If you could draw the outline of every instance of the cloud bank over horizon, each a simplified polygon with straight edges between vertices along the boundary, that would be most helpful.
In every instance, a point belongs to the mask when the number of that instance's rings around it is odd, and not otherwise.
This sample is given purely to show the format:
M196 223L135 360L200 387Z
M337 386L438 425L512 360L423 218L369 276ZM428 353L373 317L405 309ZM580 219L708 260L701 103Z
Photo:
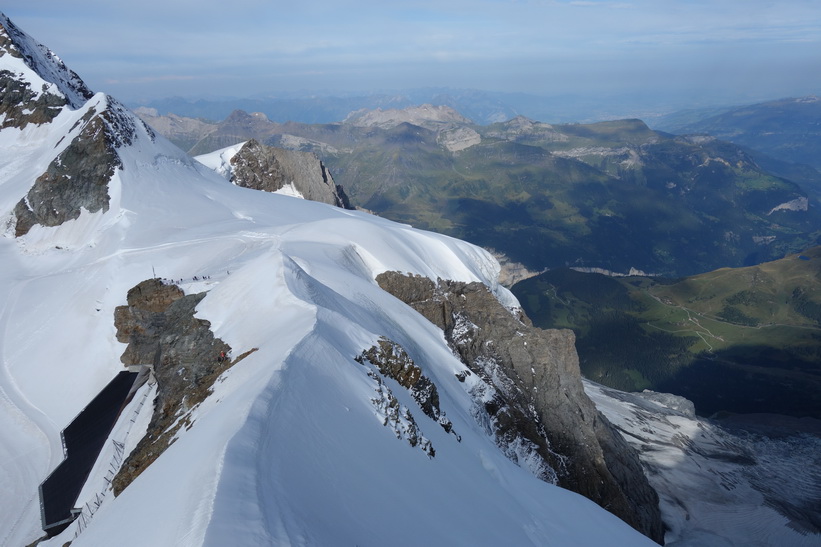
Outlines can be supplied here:
M687 95L693 103L821 94L821 4L814 0L790 0L776 3L760 0L451 0L447 2L416 0L388 3L371 0L304 0L297 5L259 0L236 0L228 4L211 0L145 0L139 3L113 3L100 0L80 0L69 3L46 0L12 0L4 4L3 12L28 33L51 48L93 88L130 101L172 96L247 96L305 91L334 94L426 87L470 88L551 96L570 94L602 97L629 94L640 96Z

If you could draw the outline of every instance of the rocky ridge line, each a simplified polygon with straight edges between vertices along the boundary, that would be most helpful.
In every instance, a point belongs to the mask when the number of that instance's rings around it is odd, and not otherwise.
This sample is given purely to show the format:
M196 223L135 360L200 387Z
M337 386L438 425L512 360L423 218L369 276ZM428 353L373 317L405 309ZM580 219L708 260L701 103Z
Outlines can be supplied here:
M413 106L400 109L361 109L350 113L342 123L360 127L376 127L384 129L391 129L402 124L407 123L435 131L439 131L453 129L464 124L471 124L471 121L449 106L434 106L430 104L424 104L419 106Z
M75 109L79 108L94 94L76 73L67 68L61 59L45 46L41 44L22 31L4 15L0 12L0 58L7 54L22 61L27 67L35 72L46 82L41 93L45 95L51 95L59 98L66 104ZM41 91L33 91L35 95L39 95ZM52 83L56 89L50 89Z

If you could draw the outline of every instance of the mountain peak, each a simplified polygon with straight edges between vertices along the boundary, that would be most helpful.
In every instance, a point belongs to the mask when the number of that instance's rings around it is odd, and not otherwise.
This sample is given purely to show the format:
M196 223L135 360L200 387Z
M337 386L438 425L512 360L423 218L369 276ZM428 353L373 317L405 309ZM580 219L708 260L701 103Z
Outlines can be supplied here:
M0 12L0 83L6 91L0 114L8 112L7 103L9 98L18 97L41 107L53 108L62 100L62 105L68 104L71 108L78 109L94 94L76 73L67 68L61 59L50 50L14 25L8 17ZM29 121L36 123L44 123L35 117ZM8 93L11 84L17 93Z

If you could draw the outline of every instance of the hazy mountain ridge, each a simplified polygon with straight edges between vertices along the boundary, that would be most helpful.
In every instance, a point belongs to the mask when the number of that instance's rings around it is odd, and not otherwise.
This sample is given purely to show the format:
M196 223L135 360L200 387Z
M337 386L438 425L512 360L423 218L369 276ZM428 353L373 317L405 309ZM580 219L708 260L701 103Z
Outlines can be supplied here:
M425 104L451 107L475 122L483 125L506 121L519 115L551 123L587 123L626 118L638 118L648 120L688 120L729 109L733 105L726 98L713 100L714 107L692 108L693 96L689 92L679 96L629 93L604 93L596 85L588 94L574 93L547 95L518 92L496 92L478 89L448 88L418 88L375 91L367 94L341 93L330 91L300 91L271 96L233 97L173 97L130 103L133 108L145 107L154 108L161 114L173 113L182 116L220 121L237 109L252 112L262 112L270 119L279 123L294 122L310 124L338 123L351 112L362 109L400 109ZM685 107L693 111L690 116L680 114Z
M141 107L133 110L139 117L183 150L188 150L209 133L216 129L216 124L204 120L180 116L170 113L162 117L156 109Z
M681 134L686 133L705 133L764 153L774 158L794 163L808 165L821 170L821 104L821 98L814 96L797 98L788 98L728 109L724 112L694 120L678 121L674 118L669 121L659 120L657 125L660 129Z
M357 96L339 96L302 94L298 96L261 98L193 99L175 98L151 101L145 104L134 104L135 107L155 108L161 115L173 113L180 116L209 119L217 122L224 119L236 110L265 113L268 118L280 123L291 121L310 124L339 122L355 111L383 109L402 109L426 103L453 108L482 123L489 123L506 120L519 113L503 99L494 97L494 94L474 90L422 89Z
M474 123L452 108L445 106L436 106L425 104L420 106L401 109L392 109L386 110L378 109L374 110L362 109L351 113L341 122L360 127L377 127L383 129L390 129L403 123L407 123L435 131L443 131L467 124Z

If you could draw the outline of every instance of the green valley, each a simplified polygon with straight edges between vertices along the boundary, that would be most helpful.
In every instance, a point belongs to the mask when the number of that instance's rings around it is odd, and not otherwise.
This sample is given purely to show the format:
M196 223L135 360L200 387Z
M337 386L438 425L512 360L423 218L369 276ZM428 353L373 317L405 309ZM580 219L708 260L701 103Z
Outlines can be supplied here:
M725 269L676 280L631 277L615 278L563 269L551 271L516 284L512 289L535 324L544 328L571 328L576 333L582 371L590 379L628 391L647 389L676 392L694 401L699 412L708 415L720 411L743 412L768 412L821 418L821 246L809 251L752 267Z

